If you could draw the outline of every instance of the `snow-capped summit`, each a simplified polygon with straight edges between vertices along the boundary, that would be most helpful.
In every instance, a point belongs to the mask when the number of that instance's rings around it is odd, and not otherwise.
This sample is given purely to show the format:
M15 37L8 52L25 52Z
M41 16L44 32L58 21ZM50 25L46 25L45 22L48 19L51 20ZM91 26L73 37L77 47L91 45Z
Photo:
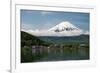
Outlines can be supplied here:
M83 30L82 30L71 23L67 21L63 21L65 22L62 22L51 28L47 30L43 29L45 30L37 30L39 31L35 30L33 30L29 31L31 30L27 31L27 32L33 35L38 36L78 36L84 33Z
M50 29L49 30L49 31L53 31L57 30L62 31L66 30L70 29L68 30L73 29L77 29L75 30L79 29L73 25L69 22L65 21L67 22L62 22L59 24L55 26Z
M69 22L65 21L63 22L62 22L59 24L55 26L48 30L51 31L59 32L66 31L75 31L75 30L79 31L81 30Z

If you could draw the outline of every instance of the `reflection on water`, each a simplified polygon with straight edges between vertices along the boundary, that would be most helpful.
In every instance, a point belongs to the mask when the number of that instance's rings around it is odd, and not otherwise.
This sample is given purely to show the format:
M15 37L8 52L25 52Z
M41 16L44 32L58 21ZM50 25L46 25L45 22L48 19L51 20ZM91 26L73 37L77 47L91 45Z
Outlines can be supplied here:
M38 61L36 62L41 61L53 61L68 60L84 60L89 59L89 47L88 46L84 44L76 45L72 46L74 45L58 45L54 44L56 45L45 46L41 46L33 45L32 48L32 52L34 59L35 62Z

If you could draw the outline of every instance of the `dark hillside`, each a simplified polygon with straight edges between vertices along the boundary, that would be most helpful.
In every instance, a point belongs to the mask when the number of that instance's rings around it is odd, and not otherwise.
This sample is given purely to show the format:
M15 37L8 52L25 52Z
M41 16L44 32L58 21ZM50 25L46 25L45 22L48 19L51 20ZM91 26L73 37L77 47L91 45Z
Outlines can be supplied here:
M50 44L47 42L45 42L30 34L23 31L21 31L21 47L27 46L38 45L45 45L45 46Z

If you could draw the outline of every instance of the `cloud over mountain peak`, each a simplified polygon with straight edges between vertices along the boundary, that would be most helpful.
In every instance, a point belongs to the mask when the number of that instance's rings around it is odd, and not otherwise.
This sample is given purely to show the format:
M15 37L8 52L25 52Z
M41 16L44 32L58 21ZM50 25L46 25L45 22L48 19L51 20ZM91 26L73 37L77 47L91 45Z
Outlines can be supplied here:
M64 21L51 28L47 30L43 29L45 30L37 30L39 31L35 30L28 30L25 32L27 32L33 35L38 36L78 36L82 34L84 34L83 30L77 27L71 23L67 21Z

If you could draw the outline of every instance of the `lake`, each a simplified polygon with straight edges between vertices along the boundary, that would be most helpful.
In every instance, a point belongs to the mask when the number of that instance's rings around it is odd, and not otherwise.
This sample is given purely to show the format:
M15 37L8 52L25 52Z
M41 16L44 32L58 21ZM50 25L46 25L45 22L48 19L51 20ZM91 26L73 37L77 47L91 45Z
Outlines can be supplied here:
M89 58L89 50L90 52L89 45L89 36L83 35L79 36L69 37L40 37L38 38L44 41L52 43L52 44L48 46L44 46L43 48L39 48L35 54L34 55L34 62L50 61L60 61L67 60L65 61L70 60L88 60ZM39 50L43 49L42 50L42 51Z

